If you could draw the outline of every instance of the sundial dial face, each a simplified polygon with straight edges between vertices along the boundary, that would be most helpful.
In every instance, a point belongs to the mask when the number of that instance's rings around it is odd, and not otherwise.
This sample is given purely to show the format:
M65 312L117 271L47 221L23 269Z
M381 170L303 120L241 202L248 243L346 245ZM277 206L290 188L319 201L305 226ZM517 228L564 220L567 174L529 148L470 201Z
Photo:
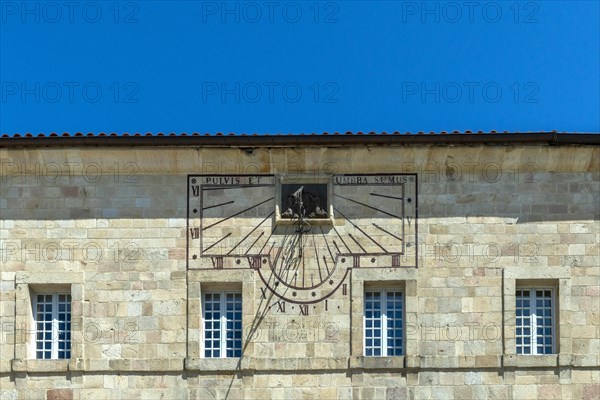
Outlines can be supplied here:
M282 300L298 304L310 304L325 300L337 292L347 294L347 278L350 268L396 268L417 267L417 187L416 174L395 174L359 175L327 175L314 179L291 181L276 175L189 175L188 183L188 269L217 269L226 274L228 269L251 268L257 273L263 285L263 297L267 291Z

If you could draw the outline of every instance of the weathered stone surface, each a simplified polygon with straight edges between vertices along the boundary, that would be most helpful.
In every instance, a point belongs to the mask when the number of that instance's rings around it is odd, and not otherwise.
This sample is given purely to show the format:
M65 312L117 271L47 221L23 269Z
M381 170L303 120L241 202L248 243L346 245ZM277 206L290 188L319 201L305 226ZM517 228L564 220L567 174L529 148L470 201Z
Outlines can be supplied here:
M19 168L4 168L0 189L0 399L204 399L209 398L438 399L598 399L600 269L598 203L600 150L592 146L506 146L328 148L258 147L251 152L236 148L60 149L0 149L0 163ZM240 243L220 270L216 260L206 259L209 270L189 269L189 234L188 174L226 176L259 173L287 177L330 177L335 174L417 173L419 193L407 207L418 207L418 218L405 223L405 234L418 225L418 231L396 266L391 256L339 257L339 265L351 269L342 286L324 302L316 302L304 310L292 301L280 306L279 298L266 290L260 274L270 266L259 263L254 270L247 255L256 223L274 210L265 205L223 221L205 233L204 240ZM537 282L554 286L558 292L557 355L518 357L515 350L515 287ZM238 289L243 294L244 351L241 359L202 359L202 292ZM404 357L363 357L364 290L385 285L404 291ZM72 357L67 361L32 359L32 299L36 293L66 289L72 291ZM373 224L397 235L402 229L390 217L338 197L351 213L363 213L357 224L386 250L394 246L394 238ZM334 212L332 226L313 224L319 234L336 236L336 245L357 252L378 247L347 220ZM256 204L267 189L259 189L244 197L218 187L208 199L238 202L221 215L211 208L213 222ZM372 195L357 186L348 186L335 193L373 206ZM73 173L53 176L34 166L74 164ZM328 254L331 248L305 249L305 259ZM80 166L94 164L103 172L93 177ZM345 235L343 244L335 232L353 234L358 243ZM418 269L408 263L410 254L418 261ZM396 205L391 214L409 212Z
M46 392L46 400L73 400L73 390L71 389L51 389Z

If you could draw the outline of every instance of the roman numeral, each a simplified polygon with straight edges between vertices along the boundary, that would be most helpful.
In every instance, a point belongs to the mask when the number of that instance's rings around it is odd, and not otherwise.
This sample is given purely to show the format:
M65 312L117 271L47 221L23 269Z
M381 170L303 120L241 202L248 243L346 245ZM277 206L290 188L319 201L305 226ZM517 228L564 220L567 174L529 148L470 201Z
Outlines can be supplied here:
M347 284L343 284L342 289L342 291L343 295L347 295Z
M279 311L285 313L286 304L285 301L278 301L277 303Z
M328 299L325 299L325 311L328 311Z
M260 288L261 292L261 299L266 299L266 288Z
M211 260L213 264L213 268L218 269L222 269L223 267L223 257L212 257Z
M199 185L194 185L192 186L191 187L193 196L199 196Z
M305 315L305 316L309 314L309 311L308 304L301 304L300 306L299 304L300 313L301 315Z
M199 228L190 228L190 235L191 239L198 239L200 234L200 232Z
M393 268L397 268L400 267L400 256L398 255L393 255L392 258L392 266Z
M260 264L261 260L260 257L249 257L250 268L253 269L257 270L260 268Z
M360 268L360 256L353 255L353 267L356 268Z

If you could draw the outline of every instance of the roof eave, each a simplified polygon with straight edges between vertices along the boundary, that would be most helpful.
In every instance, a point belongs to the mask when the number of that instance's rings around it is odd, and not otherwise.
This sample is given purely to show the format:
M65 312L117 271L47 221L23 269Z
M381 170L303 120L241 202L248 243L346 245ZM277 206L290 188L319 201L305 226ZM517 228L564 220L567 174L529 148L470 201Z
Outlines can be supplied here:
M89 136L4 137L0 139L0 148L17 147L155 147L173 146L218 147L274 147L372 145L600 145L600 134L542 132L529 132L527 133L475 133L453 134L363 134L309 135L231 135L163 136Z

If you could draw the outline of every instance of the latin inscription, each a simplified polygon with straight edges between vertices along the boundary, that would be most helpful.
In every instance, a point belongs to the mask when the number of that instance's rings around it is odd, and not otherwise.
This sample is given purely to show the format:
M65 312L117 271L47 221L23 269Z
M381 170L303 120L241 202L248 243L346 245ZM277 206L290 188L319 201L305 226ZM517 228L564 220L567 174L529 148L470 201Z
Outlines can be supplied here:
M402 175L359 175L361 176L353 175L335 175L334 178L334 184L339 185L358 185L362 184L367 185L396 185L405 183L409 181L409 177Z
M230 186L249 185L274 185L274 177L270 176L201 176L203 177L198 177L200 185Z

